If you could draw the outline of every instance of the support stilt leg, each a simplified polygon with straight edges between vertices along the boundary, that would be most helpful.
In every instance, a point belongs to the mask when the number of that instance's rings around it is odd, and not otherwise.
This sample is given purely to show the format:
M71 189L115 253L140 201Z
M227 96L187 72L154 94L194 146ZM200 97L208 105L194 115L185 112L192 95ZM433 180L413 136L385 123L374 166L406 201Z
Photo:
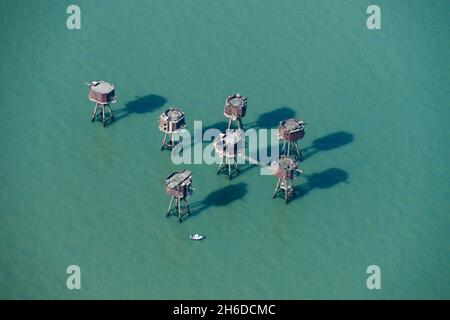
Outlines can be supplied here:
M165 133L163 139L161 149L162 150L165 148L166 144L167 133Z
M190 215L190 210L189 205L186 199L184 199L188 213L189 217Z
M98 106L98 103L95 103L95 106L93 112L91 121L93 122L95 120Z
M224 158L222 155L220 162L217 172L217 176L219 174L222 168L223 162L224 162Z
M104 105L101 105L102 117L103 126L105 127L106 126L105 115L105 109Z
M295 142L295 144L297 152L298 157L301 162L301 154L300 147L298 143L299 142Z
M284 181L285 189L285 201L287 204L288 200L289 186L287 182L287 180Z
M173 149L174 147L174 143L175 145L174 140L174 135L172 132L170 135L170 148Z
M292 180L291 179L291 184L292 192L291 197L295 197L295 190L294 185Z
M177 199L178 213L179 219L179 223L181 223L181 215L182 217L181 210L181 201L178 197Z
M244 129L241 118L239 118L238 121L238 128L244 130Z
M173 201L175 197L173 195L170 201L169 207L167 213L166 217L167 215L168 217L172 208Z
M114 116L111 109L109 104L105 105L107 106L109 113L111 121L112 121L116 120L114 118Z
M278 192L281 180L281 178L279 178L277 183L275 189L273 196L275 198Z

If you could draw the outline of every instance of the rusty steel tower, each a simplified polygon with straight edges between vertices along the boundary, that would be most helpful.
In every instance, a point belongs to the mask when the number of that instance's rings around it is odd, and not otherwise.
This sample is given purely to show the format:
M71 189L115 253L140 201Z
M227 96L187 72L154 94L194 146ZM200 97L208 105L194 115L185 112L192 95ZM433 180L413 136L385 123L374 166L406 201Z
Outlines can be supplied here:
M286 119L288 120L281 121L279 125L279 139L283 140L282 153L288 156L291 156L291 152L295 147L295 151L298 158L301 162L301 153L300 149L299 142L303 138L305 134L304 130L306 123L301 120L293 119Z
M186 127L185 114L180 110L174 107L168 109L160 115L159 120L159 130L164 132L164 136L161 149L162 150L166 148L171 150L175 146L175 142L174 137L180 131ZM169 136L169 140L170 141L166 142L167 136Z
M245 116L247 107L247 98L242 96L238 93L227 97L224 106L224 116L229 119L228 124L228 129L230 129L232 121L237 122L238 129L243 129L242 118Z
M220 163L216 174L220 174L222 170L228 168L228 178L231 180L233 173L240 173L238 162L238 158L244 154L243 141L243 130L228 130L224 133L220 133L216 138L213 143L217 154L220 158Z
M187 203L187 198L191 196L194 190L192 187L192 172L188 170L184 170L180 172L175 172L168 176L165 181L165 187L166 193L171 196L169 207L166 216L169 216L173 208L173 203L175 199L175 208L177 209L179 222L181 223L183 215L187 212L188 215L190 215L190 211L188 201ZM181 204L181 200L186 204L183 208Z
M114 85L105 81L101 80L102 81L93 81L90 83L86 83L89 88L89 94L88 96L90 101L95 102L95 105L92 116L92 122L97 118L97 112L100 108L100 112L102 119L103 126L105 127L107 122L106 118L105 109L109 112L109 120L114 122L114 117L112 111L110 107L110 103L116 103L115 90Z
M297 178L302 171L298 167L297 162L292 158L288 156L282 155L277 162L276 160L271 166L274 174L278 179L273 196L275 198L280 192L284 192L284 197L287 204L295 195L295 191L294 187L293 180Z

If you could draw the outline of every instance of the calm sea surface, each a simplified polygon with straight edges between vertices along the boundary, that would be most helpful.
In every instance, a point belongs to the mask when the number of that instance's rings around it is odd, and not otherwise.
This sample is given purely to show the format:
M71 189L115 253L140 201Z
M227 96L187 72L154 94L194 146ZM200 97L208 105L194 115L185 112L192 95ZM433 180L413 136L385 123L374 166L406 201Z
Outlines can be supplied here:
M81 30L66 29L66 9L73 1L0 1L0 298L145 298L160 299L193 298L299 299L308 298L450 298L449 159L450 1L376 1L382 11L382 30L370 31L366 26L368 1L177 0L161 1L75 1L81 8ZM304 175L295 181L299 196L287 205L280 199L272 199L276 177L260 175L259 167L243 166L241 175L230 181L215 174L215 165L174 165L168 152L159 151L162 136L157 127L158 115L171 105L186 111L188 127L192 130L194 120L202 120L205 127L223 127L223 99L237 91L248 97L248 110L243 124L256 129L276 127L283 118L297 117L309 123L301 145L306 159L301 164ZM174 170L192 169L195 192L189 200L194 214L180 225L175 216L165 218L169 198L164 191L164 178ZM89 121L93 105L87 99L86 81L103 79L116 84L118 102L112 106L117 121L107 127ZM81 267L82 291L66 289L66 267L73 264ZM366 284L368 265L379 265L382 273L382 290L368 290ZM207 239L198 243L187 239L190 233L206 234Z

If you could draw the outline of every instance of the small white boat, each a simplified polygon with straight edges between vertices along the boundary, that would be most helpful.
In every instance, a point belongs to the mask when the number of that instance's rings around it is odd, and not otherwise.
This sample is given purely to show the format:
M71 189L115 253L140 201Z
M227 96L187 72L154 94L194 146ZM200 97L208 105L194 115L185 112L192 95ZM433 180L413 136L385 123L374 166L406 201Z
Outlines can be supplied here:
M188 237L192 240L201 240L205 238L205 236L198 234L192 234Z

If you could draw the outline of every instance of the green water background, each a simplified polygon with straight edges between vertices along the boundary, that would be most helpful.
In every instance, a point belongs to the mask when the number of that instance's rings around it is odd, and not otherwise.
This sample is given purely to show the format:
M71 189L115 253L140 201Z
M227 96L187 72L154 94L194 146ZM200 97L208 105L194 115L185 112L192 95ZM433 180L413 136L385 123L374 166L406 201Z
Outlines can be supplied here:
M66 27L66 8L73 1L0 1L0 298L170 298L268 298L302 299L319 298L450 298L449 147L450 1L376 1L382 11L382 30L370 31L366 27L368 1L177 0L159 1L117 0L75 1L81 8L82 30L69 31ZM169 200L162 187L165 176L180 168L171 163L169 152L159 152L161 134L157 128L157 116L172 104L186 111L190 128L195 120L203 120L207 127L223 122L223 98L237 91L249 97L248 113L243 123L257 127L275 127L280 118L293 115L309 123L302 145L307 159L300 165L305 175L296 182L300 196L288 204L271 197L276 178L259 174L258 168L246 168L244 173L230 182L223 176L215 176L215 166L201 165L182 166L194 172L193 216L178 225L176 217L164 217ZM89 121L92 108L84 82L96 79L108 80L116 84L118 100L113 106L118 120L107 128ZM73 263L82 267L82 290L67 290L65 269ZM367 265L380 265L382 273L382 290L366 289ZM187 240L188 233L203 233L209 238L201 243Z

